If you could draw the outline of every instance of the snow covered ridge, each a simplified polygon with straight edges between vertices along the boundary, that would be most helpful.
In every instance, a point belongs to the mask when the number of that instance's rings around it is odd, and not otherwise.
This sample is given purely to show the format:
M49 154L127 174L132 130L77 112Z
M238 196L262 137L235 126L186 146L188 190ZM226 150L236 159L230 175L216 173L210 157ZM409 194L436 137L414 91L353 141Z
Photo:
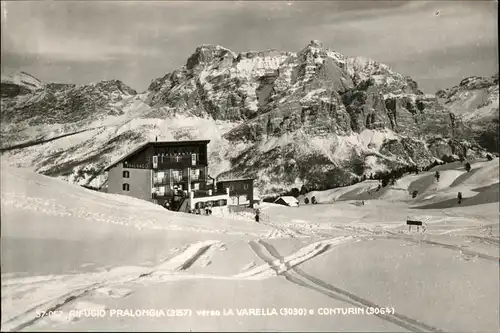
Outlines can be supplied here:
M84 85L62 84L51 83L38 86L33 90L23 93L25 85L20 86L7 84L9 88L7 96L2 95L2 122L9 123L19 123L27 121L29 125L63 123L71 123L83 120L92 120L110 115L115 115L123 113L124 104L119 102L133 98L138 93L118 80L108 80ZM2 92L6 84L2 82Z
M23 71L20 71L22 72L16 74L12 74L7 76L2 75L1 80L2 83L8 83L25 86L26 87L31 89L29 90L35 90L43 86L43 83L38 79L32 75Z
M487 149L495 152L499 151L498 139L499 127L499 88L498 73L490 77L469 77L462 80L459 85L449 89L441 90L435 94L443 101L444 107L452 112L456 117L456 123L461 122L467 129L466 134Z
M451 88L441 90L436 93L437 96L448 100L452 99L454 95L461 91L466 91L477 90L486 88L487 89L493 87L498 87L499 83L498 78L498 73L490 77L481 77L473 76L465 78L461 81L458 85Z
M43 87L43 83L39 80L33 76L25 72L21 72L16 74L12 74L7 76L2 75L1 80L1 94L2 98L11 97L28 94L37 90Z

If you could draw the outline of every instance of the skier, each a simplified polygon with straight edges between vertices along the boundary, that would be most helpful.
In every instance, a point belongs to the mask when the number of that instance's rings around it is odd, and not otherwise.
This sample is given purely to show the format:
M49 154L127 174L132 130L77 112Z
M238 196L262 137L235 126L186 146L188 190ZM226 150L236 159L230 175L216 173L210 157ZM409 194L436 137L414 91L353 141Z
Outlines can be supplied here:
M258 224L260 220L260 218L259 214L260 214L259 210L256 210L255 220Z

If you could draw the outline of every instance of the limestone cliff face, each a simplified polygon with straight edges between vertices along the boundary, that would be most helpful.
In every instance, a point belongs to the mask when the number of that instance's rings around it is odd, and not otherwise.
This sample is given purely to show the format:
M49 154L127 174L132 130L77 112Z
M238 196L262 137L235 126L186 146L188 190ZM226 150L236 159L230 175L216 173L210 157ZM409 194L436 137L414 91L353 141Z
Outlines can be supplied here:
M469 77L461 81L459 85L436 93L439 98L446 109L453 113L453 120L455 124L455 138L468 139L472 139L485 148L492 152L499 153L499 90L498 73L490 78L476 77Z
M259 106L269 93L264 88L266 76L269 76L271 80L280 63L286 58L287 54L276 51L236 53L219 46L206 45L197 48L194 54L189 57L185 66L155 81L150 85L148 98L146 102L153 107L163 107L174 113L178 112L187 113L198 116L208 116L218 119L242 120L254 117L257 113Z
M433 96L423 95L413 80L392 71L388 66L363 58L349 58L339 53L326 49L317 41L313 41L298 54L273 51L241 53L237 54L219 46L207 46L199 47L183 68L153 82L150 87L149 104L156 107L164 106L173 112L186 112L201 116L209 116L215 119L244 120L245 124L225 135L227 139L258 140L266 137L279 135L300 129L311 135L324 135L329 134L346 135L366 129L391 129L398 133L419 137L425 128L435 126L446 129L446 133L450 132L450 117Z
M67 135L91 129L94 119L101 119L98 130L91 138L72 136L72 140L82 140L69 148L61 148L55 142L45 146L42 158L39 150L31 147L11 154L38 163L40 172L48 172L52 175L76 173L92 164L95 174L115 157L158 135L163 139L212 139L209 149L212 176L223 178L255 176L260 190L276 190L304 184L334 186L348 183L363 174L407 164L423 166L445 156L454 155L472 158L486 154L481 146L498 150L498 133L495 140L493 128L498 129L498 86L498 75L490 79L470 78L463 80L460 85L433 95L423 94L414 80L392 70L389 66L361 57L349 57L324 47L319 41L313 41L297 53L273 50L237 53L221 46L203 45L197 48L182 67L154 80L145 93L139 94L119 81L108 81L87 85L43 84L26 76L24 81L2 80L2 130L3 146L60 135Z

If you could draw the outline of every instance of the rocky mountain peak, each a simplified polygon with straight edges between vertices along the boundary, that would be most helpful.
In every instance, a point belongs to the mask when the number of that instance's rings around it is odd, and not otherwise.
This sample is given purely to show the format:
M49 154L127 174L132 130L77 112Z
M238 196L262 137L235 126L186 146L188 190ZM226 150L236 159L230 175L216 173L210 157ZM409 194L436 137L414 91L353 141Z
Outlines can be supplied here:
M304 61L312 61L318 64L321 64L325 58L330 58L332 59L342 66L345 64L346 56L338 52L333 51L330 49L324 47L322 42L318 40L312 40L308 45L297 54L298 57Z
M116 92L127 95L136 95L137 93L135 90L128 86L126 84L119 80L106 80L95 83L94 85L98 88L104 91L109 92L111 93Z
M464 78L458 85L450 88L440 90L436 92L436 96L440 98L447 99L448 103L457 93L461 92L477 90L495 88L495 86L498 86L498 73L490 77L484 77L472 76Z
M462 80L459 85L461 88L470 89L468 90L486 88L493 85L498 84L498 73L496 76L496 81L494 76L490 78L473 76L469 77L468 77Z
M308 47L323 48L323 42L318 40L311 40L311 41L308 45Z
M208 64L217 59L220 59L227 55L232 59L234 57L234 53L230 50L218 45L214 45L206 44L197 47L195 51L188 59L186 63L186 69L191 70L199 66L203 67Z
M26 121L30 125L61 123L83 121L91 121L109 116L122 114L121 104L126 100L134 97L137 92L119 80L106 80L98 82L80 85L60 83L53 83L43 84L31 75L23 72L20 77L16 76L9 81L2 79L2 108L1 121L7 120L18 123Z

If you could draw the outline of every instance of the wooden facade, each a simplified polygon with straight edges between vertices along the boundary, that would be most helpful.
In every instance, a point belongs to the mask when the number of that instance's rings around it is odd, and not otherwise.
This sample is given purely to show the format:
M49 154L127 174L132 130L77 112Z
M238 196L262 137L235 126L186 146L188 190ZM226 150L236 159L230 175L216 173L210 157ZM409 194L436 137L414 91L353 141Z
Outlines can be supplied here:
M149 200L161 204L168 200L175 200L177 196L182 197L193 191L196 196L206 195L209 191L214 195L217 191L209 184L208 169L208 147L209 140L197 141L150 142L140 147L116 161L105 169L109 173L108 180L108 188L110 192L130 195L136 197L137 188L141 188L140 197L145 198L144 189L147 188L149 193ZM141 170L146 171L148 176L137 179L136 174Z
M254 178L248 178L244 179L223 180L217 181L216 185L218 192L229 189L229 193L232 205L239 205L248 202L250 207L253 207L254 201Z
M168 169L193 167L208 166L207 146L209 141L180 141L178 142L152 142L146 145L141 149L121 159L120 162L124 162L124 167L130 168L153 169ZM153 158L155 155L157 159L157 165L153 166Z

